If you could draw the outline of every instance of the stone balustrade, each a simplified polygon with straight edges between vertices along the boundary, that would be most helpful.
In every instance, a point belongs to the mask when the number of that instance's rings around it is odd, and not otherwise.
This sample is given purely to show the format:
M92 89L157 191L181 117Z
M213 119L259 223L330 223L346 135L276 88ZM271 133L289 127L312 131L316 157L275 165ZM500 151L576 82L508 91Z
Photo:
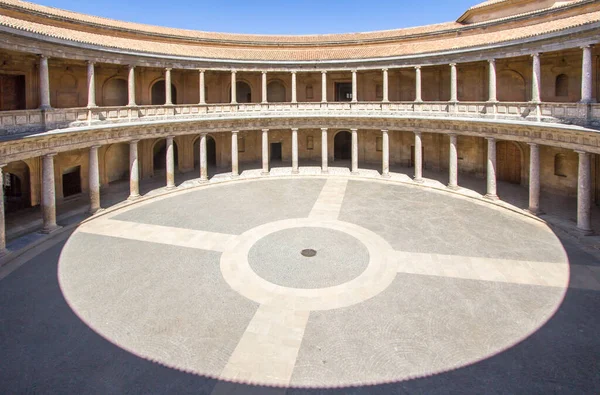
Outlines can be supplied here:
M271 116L314 113L319 116L350 116L373 115L392 116L469 118L491 120L507 120L521 122L541 122L557 124L569 124L590 127L600 127L600 104L567 103L495 102L460 102L456 103L442 102L385 102L331 102L325 103L306 102L304 103L265 103L186 105L158 106L106 107L8 111L0 112L0 136L23 135L64 128L127 123L134 122L198 119L205 117L267 117Z

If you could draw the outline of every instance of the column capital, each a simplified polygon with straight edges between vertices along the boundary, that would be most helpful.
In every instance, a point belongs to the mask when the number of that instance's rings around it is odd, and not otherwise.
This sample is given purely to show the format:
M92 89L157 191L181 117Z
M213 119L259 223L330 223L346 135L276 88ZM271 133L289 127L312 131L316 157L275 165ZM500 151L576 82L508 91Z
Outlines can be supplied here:
M134 65L130 64L129 66L128 64L128 69L131 70L135 69L136 67L136 65Z
M96 150L100 148L102 146L100 145L94 145L89 148L92 149Z
M414 131L413 133L417 136L421 136L422 132L418 131Z
M57 153L55 152L50 152L52 153L48 153L44 155L42 156L46 158L51 158L57 155Z
M240 132L238 131L232 131L230 132L234 135L236 135Z
M40 54L38 55L40 59L46 59L46 60L50 58L46 55L44 54Z
M198 71L200 73L205 73L206 70L202 68L199 68Z
M494 137L484 137L486 140L494 142L495 140L496 142L496 138Z
M263 130L262 128L262 132L267 132L271 129L264 128Z
M321 128L322 133L323 132L327 132L328 130L328 128Z
M452 67L456 67L457 65L457 63L450 63L449 66Z
M134 140L130 140L129 143L131 145L137 144L140 140L138 139Z
M382 68L383 73L384 72L387 72L388 70L388 68Z
M352 74L357 73L357 69L351 69L351 72L354 73Z
M423 67L420 65L416 65L418 66L414 66L414 67L415 70L419 70Z
M581 45L580 48L583 49L589 49L594 45L590 44L584 44L586 45Z
M453 136L454 138L458 136L458 134L456 133L448 133L448 136L452 138Z
M381 129L381 132L383 133L387 133L390 131L387 129Z
M87 60L86 64L87 63L89 65L95 65L96 63L96 61L94 60Z
M300 129L297 128L291 128L292 132L296 132Z
M327 74L327 70L321 70L322 75L323 74Z
M0 170L6 166L7 166L7 163L0 163Z
M350 128L351 132L356 132L359 130L356 128L351 128L351 130Z
M585 151L578 150L574 150L574 152L578 154L583 156L588 155L590 155L590 153Z
M167 138L165 139L174 139L174 135L169 135L165 137Z
M541 53L537 52L535 52L529 55L534 58L536 57L539 57Z
M269 72L264 70L262 71L261 72L262 75L265 75Z
M297 70L291 70L290 73L292 74L296 74L297 72Z
M496 62L496 59L492 58L493 59L488 59L488 63L493 64L497 63Z
M171 67L167 67L166 66L165 71L170 71L173 69Z
M208 132L200 132L200 136L207 136L208 134Z
M236 74L237 72L237 70L233 69L229 72L231 72L231 74Z
M540 145L537 143L527 143L529 146L533 147L537 147Z

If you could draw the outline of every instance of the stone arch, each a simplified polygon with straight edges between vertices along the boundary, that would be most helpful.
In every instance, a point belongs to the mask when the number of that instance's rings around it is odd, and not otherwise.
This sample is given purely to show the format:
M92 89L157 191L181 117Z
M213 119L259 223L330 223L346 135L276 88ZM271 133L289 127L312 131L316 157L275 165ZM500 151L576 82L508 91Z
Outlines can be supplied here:
M208 134L206 138L207 152L207 164L209 169L217 166L217 147L215 138L212 135ZM194 168L200 168L200 159L199 150L200 140L200 136L197 136L193 142L194 158Z
M102 92L102 102L104 106L126 106L128 103L128 82L126 79L119 77L111 77L103 83Z
M166 170L166 138L159 138L153 143L152 148L152 165L153 173L158 170ZM174 167L176 171L178 168L178 148L177 143L174 139L173 143L174 155Z
M252 86L248 81L244 80L237 80L236 83L236 103L252 103ZM229 84L229 101L231 101L231 84Z
M78 82L77 78L72 73L68 72L62 75L59 80L59 84L56 93L56 108L74 108L79 107Z
M525 78L519 73L513 70L507 69L499 72L497 82L497 98L499 101L512 102L523 102L527 101L526 90L526 85Z
M165 90L165 82L164 77L160 79L156 80L152 83L151 88L151 105L164 105L166 101ZM171 97L173 105L178 103L177 98L177 90L175 85L171 82Z
M336 132L334 136L334 160L350 160L352 151L352 136L351 132L344 130Z
M122 180L125 180L129 178L129 143L117 143L115 144L111 144L106 150L104 156L104 166L106 183L110 184L110 183Z
M569 95L569 80L567 75L565 74L560 74L556 77L555 82L555 96L558 97L568 97Z
M4 189L5 209L6 212L14 212L31 206L30 177L30 169L26 162L22 161L18 161L10 163L3 168L3 177L2 184Z
M521 184L523 153L522 149L517 143L510 141L498 141L496 146L497 156L497 179L503 181L514 184Z
M276 79L269 82L267 86L267 97L269 102L275 102L273 103L282 102L286 102L286 90L285 86L282 81Z

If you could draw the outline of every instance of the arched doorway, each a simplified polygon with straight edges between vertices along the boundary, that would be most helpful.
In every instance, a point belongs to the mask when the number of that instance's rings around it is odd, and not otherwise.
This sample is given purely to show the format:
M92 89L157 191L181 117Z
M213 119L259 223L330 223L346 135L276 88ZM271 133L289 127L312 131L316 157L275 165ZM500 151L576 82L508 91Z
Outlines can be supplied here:
M286 93L285 86L279 81L275 80L270 82L267 87L267 101L275 103L282 102L286 102Z
M166 139L161 139L154 144L153 151L153 171L158 171L166 169ZM178 153L177 144L173 141L174 162L174 166L177 170L178 158Z
M3 170L3 177L2 182L4 190L5 210L7 212L14 212L31 206L30 174L28 164L22 161L9 163Z
M521 151L515 143L506 141L499 141L496 148L497 152L497 179L503 181L515 184L521 184Z
M212 136L208 135L206 139L207 151L207 164L209 168L216 167L217 163L216 144L215 140ZM197 138L194 143L194 167L199 169L200 165L199 146L200 142L200 138Z
M104 84L103 88L103 92L102 101L104 106L124 106L128 104L128 83L125 79L119 78L111 78Z
M346 131L341 131L336 134L334 138L334 160L351 160L351 154L352 136L350 132Z
M236 99L237 103L251 103L252 99L251 88L246 82L242 81L237 81L236 84ZM229 95L231 100L231 89Z
M152 86L151 91L151 101L152 105L164 105L166 101L165 92L165 80L159 80ZM177 91L175 86L171 83L171 95L172 103L175 104L177 103Z

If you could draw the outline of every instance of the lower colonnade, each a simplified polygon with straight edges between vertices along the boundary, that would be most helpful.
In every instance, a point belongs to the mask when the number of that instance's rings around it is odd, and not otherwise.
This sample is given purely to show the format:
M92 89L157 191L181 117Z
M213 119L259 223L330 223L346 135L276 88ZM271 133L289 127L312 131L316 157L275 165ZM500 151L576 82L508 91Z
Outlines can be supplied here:
M226 165L230 165L232 180L240 176L240 154L245 154L246 149L255 149L254 159L260 163L260 176L270 176L274 160L283 165L290 159L292 175L300 174L300 164L305 155L300 155L300 151L314 151L320 145L320 155L312 153L310 157L312 163L320 159L320 174L330 174L330 161L348 160L351 177L359 174L359 158L373 165L375 156L380 160L379 176L389 180L392 154L402 147L393 146L400 140L393 135L398 132L410 136L410 160L399 161L394 157L396 162L415 169L412 178L414 183L420 184L424 183L423 170L425 166L424 153L429 151L423 135L428 133L387 130L359 132L357 128L339 129L320 128L320 142L314 141L314 130L305 137L299 128L291 128L290 152L282 153L281 143L270 139L270 129L264 128L257 133L255 147L247 143L249 132L232 131L228 133L219 133L219 147L223 152L230 148L230 153L222 152L216 164L214 152L209 153L209 139L215 151L214 135L203 131L187 142L193 146L192 161L197 161L199 172L197 182L201 184L209 181L209 155L213 156L210 166L219 165L219 172L227 172ZM481 138L479 149L472 152L467 149L460 150L459 145L463 138L474 139L474 137L451 133L446 135L433 134L437 140L434 147L440 160L447 159L447 166L433 166L436 171L447 168L448 176L447 190L454 191L460 189L459 175L462 170L459 163L469 161L465 154L478 157L475 161L483 163L480 176L486 179L485 199L492 202L501 199L497 190L498 168L498 144L509 141L489 137ZM594 171L592 164L592 154L576 149L577 161L576 166L577 230L584 234L592 234L591 218ZM40 199L43 223L41 233L51 233L58 228L56 214L57 197L55 176L61 174L55 170L56 153L42 155ZM527 211L534 215L540 214L541 170L540 144L530 143L520 145L528 148L528 152L521 152L522 158L528 158L528 166L521 166L516 171L524 175L522 185L528 187L529 201ZM89 211L92 215L101 209L100 190L102 185L101 167L109 165L100 159L101 145L96 144L88 148L88 173ZM141 139L128 141L129 157L128 161L129 195L128 200L133 201L141 197L140 190L141 157L146 150L140 150ZM175 168L177 160L178 146L175 135L164 138L165 189L175 189ZM0 197L0 250L7 253L4 199ZM563 154L555 156L555 173L562 164L556 162ZM163 151L159 151L152 160L159 161ZM225 135L230 136L230 145L226 140ZM182 152L187 148L179 143ZM502 166L505 166L506 158L502 158Z

